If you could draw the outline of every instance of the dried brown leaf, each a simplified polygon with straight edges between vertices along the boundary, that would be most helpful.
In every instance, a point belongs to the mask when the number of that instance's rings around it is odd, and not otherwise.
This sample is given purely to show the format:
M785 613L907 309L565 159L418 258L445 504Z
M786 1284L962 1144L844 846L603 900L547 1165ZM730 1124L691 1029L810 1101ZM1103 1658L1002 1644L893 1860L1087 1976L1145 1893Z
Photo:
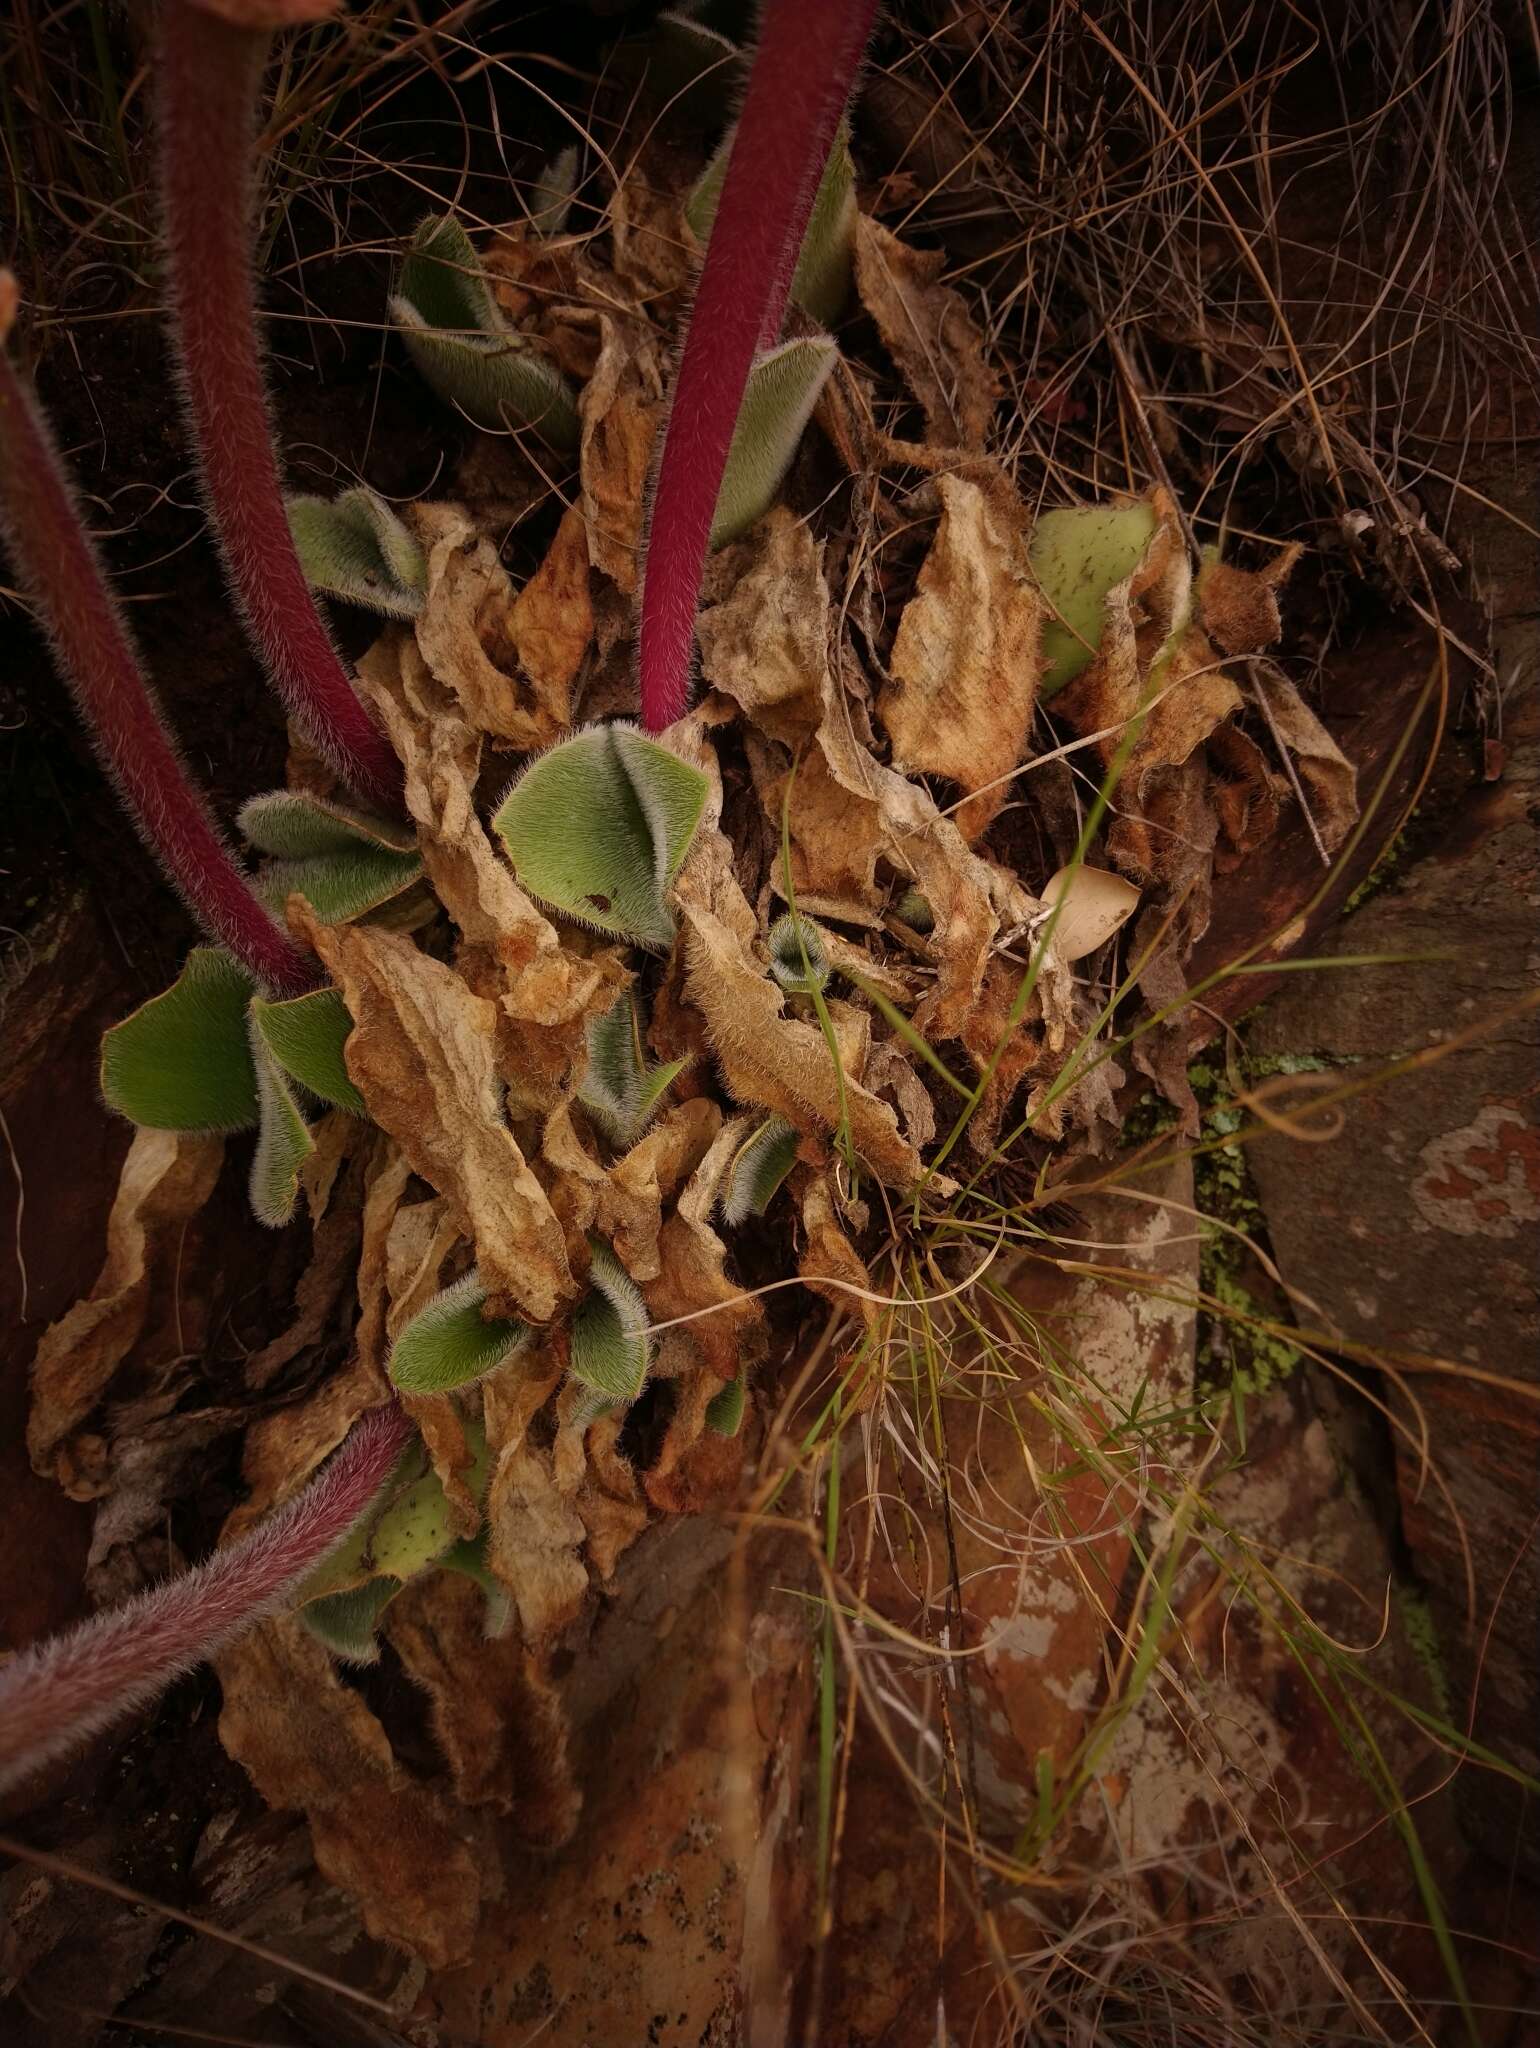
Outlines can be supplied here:
M326 1878L357 1899L370 1934L405 1947L436 1969L467 1960L479 1916L482 1889L477 1855L452 1823L439 1796L397 1764L384 1730L356 1691L343 1682L325 1649L291 1616L263 1623L217 1659L224 1703L218 1728L225 1751L243 1766L270 1807L303 1811L310 1823L317 1865Z
M841 1225L833 1193L827 1177L798 1170L801 1183L798 1193L804 1236L797 1269L805 1284L829 1302L841 1315L859 1318L868 1332L876 1331L882 1314L879 1302L866 1298L875 1292L869 1271Z
M299 1403L251 1418L244 1439L242 1472L249 1496L225 1520L222 1540L232 1540L293 1494L343 1440L358 1418L385 1399L391 1390L378 1363L357 1352L344 1368L331 1373Z
M42 1476L53 1476L74 1499L89 1499L101 1490L86 1470L76 1468L67 1442L88 1417L145 1328L155 1290L184 1225L199 1212L213 1190L225 1149L221 1138L138 1129L126 1155L108 1222L106 1257L90 1293L44 1333L34 1358L27 1442L33 1467Z
M355 1023L344 1052L348 1069L377 1122L395 1139L405 1159L452 1204L461 1233L473 1241L493 1312L545 1323L576 1292L559 1221L507 1123L496 1061L497 1013L492 1004L474 995L454 972L397 934L362 926L314 928L313 941L342 992Z
M410 1676L429 1695L435 1736L451 1772L457 1797L467 1806L488 1805L512 1817L522 1837L552 1847L567 1839L578 1816L580 1797L567 1756L567 1728L557 1697L527 1646L512 1632L492 1641L485 1635L485 1598L480 1588L459 1573L436 1573L413 1582L389 1605L384 1630Z
M657 1275L642 1288L650 1320L657 1324L697 1313L700 1319L684 1325L680 1333L688 1342L691 1356L700 1359L713 1391L762 1359L766 1345L765 1321L759 1303L731 1280L726 1271L727 1249L711 1222L724 1172L744 1136L740 1124L718 1128L659 1234Z
M1312 815L1326 851L1331 852L1343 843L1358 816L1357 772L1300 695L1294 684L1271 662L1259 661L1251 664L1252 683L1265 704L1275 733L1294 757L1312 803Z
M570 678L564 681L559 667L519 675L513 621L516 608L511 582L491 541L481 536L461 508L450 505L418 506L417 522L426 544L429 588L414 627L416 641L430 674L451 694L470 726L522 750L544 747L559 737L570 717ZM550 595L544 591L530 615L532 631L543 603L549 613Z
M999 380L986 361L982 338L961 295L938 281L947 261L941 252L923 252L911 248L865 214L857 218L854 273L860 298L876 324L886 348L924 412L932 442L973 451L982 450L999 397Z
M612 194L608 212L614 273L630 290L637 304L657 313L657 302L682 291L690 282L696 259L692 238L687 239L678 192L677 167L658 158L657 152L644 152L627 166L627 173Z
M580 1554L587 1532L573 1504L558 1487L549 1451L535 1447L525 1438L502 1449L492 1476L486 1511L490 1533L489 1560L493 1570L513 1598L524 1640L537 1645L567 1625L581 1609L588 1591L588 1575Z
M971 799L957 811L957 825L968 842L979 837L1008 795L1004 779L1023 758L1037 697L1043 605L1027 556L1025 510L1006 486L988 494L977 481L945 474L936 480L943 513L918 577L917 590L903 610L889 660L891 681L878 698L877 711L892 740L894 766L909 774L936 773L958 784Z
M582 427L580 459L581 501L591 563L627 595L634 594L638 584L641 529L653 443L663 417L663 380L657 342L643 322L599 314L601 345L597 363L579 398Z
M590 569L587 534L580 506L569 506L543 561L515 599L508 617L508 632L521 666L546 704L567 724L571 717L571 691L594 633L595 619L590 590Z

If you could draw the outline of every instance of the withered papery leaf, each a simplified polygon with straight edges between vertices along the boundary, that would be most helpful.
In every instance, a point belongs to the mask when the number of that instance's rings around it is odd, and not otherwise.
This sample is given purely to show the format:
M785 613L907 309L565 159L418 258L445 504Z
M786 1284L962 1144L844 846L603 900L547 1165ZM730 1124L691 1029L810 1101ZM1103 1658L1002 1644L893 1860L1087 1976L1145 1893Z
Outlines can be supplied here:
M460 1230L451 1204L441 1196L397 1208L386 1239L386 1283L389 1300L385 1332L390 1344L438 1291L445 1263L460 1240ZM450 1394L432 1393L400 1396L425 1443L434 1470L442 1484L458 1535L473 1536L481 1522L481 1509L465 1478L475 1456L467 1440L459 1409Z
M513 602L507 627L521 665L545 703L559 716L562 727L571 722L571 690L594 633L595 617L590 591L590 568L586 530L581 507L571 505L564 514L545 558Z
M578 400L582 424L580 460L581 502L591 563L628 596L638 587L641 530L653 443L663 415L663 379L657 341L642 320L598 315L602 339L598 361Z
M900 1133L894 1111L869 1093L854 1075L844 1075L843 1095L830 1050L818 1026L787 1014L786 999L737 934L711 908L684 898L687 997L702 1015L726 1085L736 1100L774 1110L799 1127L833 1133L846 1115L856 1153L885 1184L900 1190L912 1186L921 1171L918 1153Z
M854 273L860 298L876 324L886 348L924 412L932 443L981 452L1000 395L1000 382L986 360L982 338L961 295L938 281L947 261L943 253L912 249L864 213L857 218Z
M711 1223L723 1174L744 1136L740 1123L730 1123L717 1131L681 1194L674 1214L663 1224L657 1247L657 1276L643 1289L650 1319L656 1324L708 1310L674 1334L685 1337L713 1383L701 1396L698 1436L707 1403L720 1384L752 1369L765 1354L767 1338L761 1305L726 1275L727 1248Z
M570 719L570 687L558 673L520 673L513 634L514 593L493 543L479 534L462 509L448 504L417 508L418 527L427 545L428 587L423 607L414 624L416 643L431 674L452 695L470 726L522 750L548 746L559 736Z
M840 1225L832 1191L825 1176L801 1170L799 1198L804 1234L797 1270L807 1286L842 1314L859 1319L869 1333L877 1329L882 1312L879 1302L866 1298L875 1292L869 1271Z
M485 1595L468 1577L442 1571L411 1582L387 1610L384 1629L408 1673L429 1696L435 1735L452 1774L457 1797L468 1806L488 1805L511 1816L521 1836L551 1846L566 1839L578 1815L580 1799L567 1756L567 1730L558 1699L526 1646L513 1631L489 1641L484 1632Z
M727 599L702 613L698 627L705 676L716 688L733 697L755 724L797 750L811 731L816 747L801 754L788 805L795 887L811 897L863 887L875 907L886 908L874 877L879 854L926 895L936 919L930 947L937 967L934 985L916 1012L916 1025L933 1040L966 1036L969 1018L981 999L985 963L1000 926L1024 924L1038 907L1013 876L969 851L953 821L943 818L925 788L876 760L855 732L855 713L831 666L832 611L819 543L785 507L776 507L737 554L735 582ZM774 837L780 837L783 777L760 783Z
M967 841L977 839L1006 799L1009 773L1023 758L1036 700L1043 605L1028 563L1025 511L1002 477L999 490L987 494L978 482L954 474L936 479L943 515L919 575L916 593L903 610L889 661L892 683L878 698L877 711L892 740L894 765L905 773L937 773L960 785L970 799L957 813L958 826Z
M663 1226L663 1208L686 1178L696 1172L720 1131L723 1112L710 1098L696 1097L674 1105L613 1167L598 1195L596 1223L638 1285L657 1278L660 1271L659 1234Z
M66 1449L68 1441L93 1410L144 1329L163 1252L173 1252L182 1226L202 1209L213 1190L225 1148L221 1138L139 1128L129 1147L108 1221L106 1258L90 1293L44 1333L34 1358L27 1442L34 1470L55 1478L74 1499L91 1499L100 1489L86 1472L77 1470Z
M344 1438L362 1415L387 1397L392 1390L376 1362L358 1351L342 1369L331 1373L309 1394L296 1404L256 1415L248 1424L244 1440L242 1472L249 1496L227 1516L220 1536L228 1542L256 1524L275 1506L290 1498Z
M588 1592L588 1574L580 1554L587 1532L572 1502L558 1488L549 1452L523 1440L502 1450L492 1477L487 1504L490 1567L513 1597L523 1638L534 1645L555 1634L576 1616Z
M466 1961L480 1913L481 1887L478 1859L434 1792L398 1765L383 1728L355 1690L343 1683L327 1651L294 1617L266 1620L216 1660L224 1701L218 1730L226 1752L242 1765L270 1807L303 1811L310 1824L317 1865L325 1877L357 1900L371 1935L401 1945L436 1969Z
M1273 730L1296 759L1301 778L1312 801L1312 816L1328 853L1341 845L1359 815L1356 770L1300 695L1295 685L1270 661L1257 661L1249 665L1253 685L1267 708Z
M344 1048L348 1070L376 1121L392 1136L413 1169L451 1202L462 1234L473 1240L492 1314L545 1323L576 1291L558 1219L507 1124L496 1060L497 1014L493 1004L473 994L455 973L399 935L363 925L314 929L314 943L346 1000L355 1027Z

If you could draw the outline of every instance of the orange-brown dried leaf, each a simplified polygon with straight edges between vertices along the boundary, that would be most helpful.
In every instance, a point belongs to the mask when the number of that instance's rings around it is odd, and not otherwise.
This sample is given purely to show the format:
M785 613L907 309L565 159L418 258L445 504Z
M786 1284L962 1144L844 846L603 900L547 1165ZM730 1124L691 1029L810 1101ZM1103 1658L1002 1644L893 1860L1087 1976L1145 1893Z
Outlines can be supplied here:
M594 635L595 618L590 589L590 568L586 530L581 508L571 505L564 514L545 558L514 600L508 619L508 632L521 666L545 703L560 710L562 724L570 722L572 687Z
M584 1525L570 1499L558 1487L549 1450L533 1446L526 1437L503 1448L493 1473L487 1504L490 1567L513 1598L523 1639L534 1645L559 1632L578 1614L588 1593L588 1574L580 1553L587 1537Z
M683 291L689 284L696 262L693 237L687 239L680 200L678 168L652 150L632 159L625 176L612 194L608 212L614 274L630 291L634 302L657 317L660 303Z
M73 1498L89 1499L99 1490L85 1470L74 1471L67 1442L93 1410L146 1327L154 1295L174 1258L182 1227L201 1210L213 1190L225 1149L221 1138L138 1129L126 1155L108 1222L106 1257L90 1293L44 1333L34 1358L27 1442L34 1471L55 1478Z
M485 1634L485 1595L464 1575L446 1572L427 1575L410 1584L386 1611L384 1630L410 1676L428 1695L437 1744L449 1766L457 1797L467 1806L488 1805L511 1817L521 1837L553 1847L569 1837L581 1804L567 1754L567 1728L559 1703L527 1647L512 1631L493 1641Z
M840 1223L831 1187L824 1175L802 1173L799 1199L804 1235L797 1268L805 1284L842 1314L859 1318L869 1333L878 1329L883 1313L880 1303L869 1298L874 1292L870 1273Z
M907 773L939 774L958 784L971 799L957 813L958 828L969 842L978 837L1005 801L1008 775L1024 756L1038 691L1043 604L1027 556L1025 512L1006 487L989 494L976 481L945 474L936 481L943 512L911 599L903 611L888 662L892 682L878 698L877 711L892 740L894 766Z
M760 1304L726 1274L727 1248L711 1223L724 1173L743 1136L738 1125L720 1127L693 1171L673 1213L663 1225L657 1244L657 1276L642 1287L649 1317L655 1325L692 1315L698 1317L673 1334L686 1338L690 1354L701 1361L714 1391L760 1361L767 1347L764 1317Z
M344 1684L325 1649L291 1616L264 1623L221 1655L216 1664L224 1697L218 1732L226 1752L243 1766L270 1807L303 1811L310 1824L317 1866L325 1877L357 1901L371 1935L402 1946L436 1969L467 1960L479 1916L482 1890L478 1859L431 1788L417 1780L396 1761L384 1730L356 1691Z
M498 1013L490 1002L474 995L454 972L399 935L362 926L315 928L312 939L347 1002L355 1026L344 1047L348 1070L377 1123L392 1136L413 1169L449 1200L462 1234L472 1240L493 1313L546 1322L576 1291L559 1221L507 1123L496 1055Z
M961 295L938 281L947 263L943 252L914 250L864 213L856 220L855 275L860 299L874 320L886 348L924 412L931 442L970 451L982 450L999 399L1000 382L986 360L982 338Z
M1358 816L1357 771L1298 692L1296 686L1272 663L1263 661L1251 664L1252 682L1267 708L1273 730L1294 757L1311 804L1312 814L1324 848L1330 853L1343 843Z
M429 672L451 695L471 727L524 751L552 744L570 721L570 689L559 668L538 674L521 668L514 633L515 601L511 583L491 541L479 535L460 508L448 505L418 507L418 525L426 546L428 581L426 598L412 630Z
M598 361L578 400L582 424L580 456L581 502L591 563L628 596L636 592L640 562L640 543L646 488L654 441L663 417L663 378L657 344L647 327L637 320L600 315L601 343Z

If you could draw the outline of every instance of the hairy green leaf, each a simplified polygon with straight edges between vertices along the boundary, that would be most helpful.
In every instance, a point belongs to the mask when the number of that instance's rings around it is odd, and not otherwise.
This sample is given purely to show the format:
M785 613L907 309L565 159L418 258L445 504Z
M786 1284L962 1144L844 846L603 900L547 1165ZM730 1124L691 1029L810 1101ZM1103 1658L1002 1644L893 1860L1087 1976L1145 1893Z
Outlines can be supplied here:
M928 899L917 887L907 887L893 906L893 915L920 935L930 934L935 928L935 917L933 908Z
M812 336L792 340L759 356L749 373L711 528L710 545L716 549L740 537L769 508L795 454L803 432L838 356L838 346L829 336Z
M421 609L427 590L427 565L416 539L381 497L364 486L346 490L333 500L311 495L291 495L285 499L290 530L308 583L323 594L396 618L413 618Z
M665 896L699 823L707 792L706 777L671 751L622 724L588 728L535 759L513 786L492 821L506 847L521 884L541 901L585 924L657 947L670 945L676 927Z
M567 228L578 179L579 153L576 144L569 144L558 152L543 167L532 188L530 203L530 226L535 232L548 237L560 236Z
M1149 502L1059 509L1038 516L1029 549L1032 567L1044 596L1058 617L1044 624L1041 643L1043 669L1038 698L1049 698L1073 680L1091 661L1103 635L1106 593L1134 573L1155 532L1155 514Z
M259 1106L259 1133L250 1171L249 1194L252 1211L260 1222L276 1229L291 1221L299 1198L301 1168L314 1151L315 1143L288 1078L253 1018L249 1020L248 1037L256 1075Z
M647 79L649 90L679 118L704 126L725 119L742 85L746 67L742 52L729 37L681 9L671 9L658 15L647 44Z
M803 240L789 296L819 325L832 326L844 311L851 287L855 225L857 212L848 123L841 120L823 172ZM684 208L685 219L699 243L707 243L714 222L734 137L729 131L690 194Z
M626 1149L641 1136L671 1082L690 1063L687 1058L660 1065L648 1065L642 1045L639 1016L633 994L628 990L604 1017L590 1019L587 1028L588 1066L577 1095L597 1129L617 1149Z
M746 1408L746 1382L741 1375L721 1389L708 1404L705 1418L707 1426L716 1433L729 1438L737 1436L741 1428Z
M180 1131L231 1132L253 1127L259 1116L257 1082L247 1035L246 1014L253 981L222 948L196 947L190 952L176 983L105 1033L102 1043L101 1088L108 1105L141 1126Z
M581 1407L579 1419L586 1422L609 1409L635 1400L644 1385L650 1359L650 1340L644 1303L637 1287L608 1246L590 1238L591 1259L588 1288L573 1317L569 1376L587 1390L589 1398Z
M795 1161L798 1138L797 1128L784 1118L773 1114L748 1138L730 1162L723 1183L721 1205L724 1222L731 1227L764 1214Z
M347 1073L343 1050L354 1023L339 992L327 987L296 998L275 1002L254 996L250 1006L252 1021L284 1072L325 1103L362 1115L366 1113L365 1101Z
M355 1586L382 1574L405 1583L441 1560L458 1539L439 1475L427 1467L425 1450L419 1440L403 1457L390 1485L382 1493L380 1504L311 1575L302 1589L307 1600ZM473 1461L464 1478L475 1500L484 1501L491 1470L485 1435L481 1424L466 1422L465 1432Z
M503 431L520 426L531 428L554 449L571 450L578 445L580 427L573 392L559 369L512 328L496 304L471 241L453 215L427 216L418 227L398 272L388 311L420 372L436 392L482 427Z
M438 1563L441 1569L454 1571L470 1578L481 1587L486 1599L484 1633L488 1639L497 1639L506 1633L513 1616L513 1603L507 1590L488 1565L489 1531L484 1528L476 1537L460 1540L444 1553Z
M395 1385L408 1393L441 1393L478 1379L506 1363L529 1337L529 1326L516 1319L487 1319L481 1314L487 1292L475 1269L434 1297L399 1333L389 1359L388 1372Z
M405 895L423 876L423 864L410 828L296 791L278 790L249 799L237 817L238 826L253 848L274 857L264 865L254 884L258 896L280 917L290 894L303 894L323 924L344 923L365 915Z
M772 975L782 988L792 993L809 994L826 986L832 969L823 935L811 920L796 913L786 913L771 926L767 940Z
M336 1656L348 1663L371 1664L378 1660L378 1627L386 1607L402 1589L402 1580L383 1574L354 1587L307 1601L298 1610L299 1620Z

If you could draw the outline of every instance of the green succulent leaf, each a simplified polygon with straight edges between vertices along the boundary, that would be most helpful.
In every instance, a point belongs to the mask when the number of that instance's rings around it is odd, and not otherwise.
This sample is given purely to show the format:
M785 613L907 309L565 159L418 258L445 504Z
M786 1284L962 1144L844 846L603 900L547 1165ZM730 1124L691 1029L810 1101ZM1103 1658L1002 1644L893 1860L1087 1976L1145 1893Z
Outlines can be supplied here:
M362 1115L367 1113L364 1099L347 1073L343 1050L354 1023L338 990L327 988L281 1002L254 997L249 1008L254 1026L285 1073L325 1103Z
M684 9L670 9L658 15L647 43L647 82L650 93L666 103L679 118L704 125L724 120L741 88L745 71L744 55L729 37L694 17Z
M724 1222L732 1228L752 1217L762 1217L795 1162L798 1139L797 1130L788 1120L773 1114L748 1138L730 1162L724 1179L721 1203Z
M370 1665L379 1659L378 1629L386 1607L402 1589L402 1580L383 1574L354 1587L307 1601L298 1611L300 1621L331 1652L345 1662Z
M453 1518L438 1474L429 1468L420 1440L405 1453L390 1484L382 1491L377 1509L362 1519L342 1544L311 1574L301 1590L306 1600L357 1586L382 1574L406 1583L439 1562L457 1541ZM484 1502L491 1468L483 1427L467 1422L464 1431L473 1457L465 1480L476 1501Z
M488 1561L489 1533L485 1528L475 1537L458 1541L439 1559L439 1567L470 1578L482 1588L486 1602L484 1632L488 1639L497 1639L506 1633L513 1617L513 1603L506 1589L491 1570Z
M175 984L105 1033L102 1043L101 1088L108 1105L141 1126L179 1131L233 1132L253 1127L259 1118L257 1081L247 1034L246 1013L254 982L222 948L194 947Z
M1092 660L1104 630L1106 594L1134 573L1155 532L1155 513L1148 501L1121 505L1065 508L1044 513L1036 521L1028 553L1042 593L1058 616L1044 625L1041 646L1043 668L1038 697L1049 698L1075 679Z
M475 1269L436 1296L400 1331L390 1356L387 1372L396 1386L409 1394L441 1393L483 1377L510 1360L530 1335L529 1326L516 1319L486 1319L481 1312L488 1294Z
M741 1376L724 1386L712 1399L706 1409L706 1425L717 1434L730 1438L737 1436L741 1428L746 1408L746 1381Z
M638 1012L633 995L628 990L605 1016L590 1020L587 1029L588 1067L577 1095L599 1132L617 1149L626 1149L641 1136L671 1082L689 1063L688 1058L649 1067L643 1050Z
M303 894L323 924L346 923L395 901L420 882L424 866L411 829L301 792L278 790L249 799L237 817L238 827L254 849L271 856L254 883L257 895L279 916L291 894Z
M616 1406L630 1404L642 1391L650 1360L650 1337L644 1303L637 1287L608 1246L591 1238L590 1286L573 1316L569 1375L587 1391L588 1400L580 1406L578 1420L586 1422Z
M422 376L439 395L488 430L530 427L553 448L570 451L578 445L580 425L572 390L558 368L517 333L498 308L470 239L452 215L429 216L420 223L398 271L388 310Z
M396 618L414 618L421 609L427 591L427 564L417 540L382 498L365 487L346 490L333 500L311 495L293 495L285 499L289 525L307 582L323 594Z
M818 187L790 288L790 297L818 324L831 327L840 319L849 298L857 208L848 124L841 120ZM699 243L709 242L734 138L728 133L685 202L684 218Z
M535 232L548 237L559 236L566 230L577 185L580 159L577 146L573 144L563 148L544 165L532 188L530 203L530 226Z
M535 759L514 785L493 819L522 885L542 902L589 926L658 947L671 944L676 926L665 897L699 823L708 790L702 772L627 725L589 727Z
M247 1031L256 1076L259 1105L259 1133L250 1171L249 1194L252 1211L260 1222L275 1229L291 1221L298 1201L301 1169L315 1149L314 1140L288 1077L253 1018Z
M935 917L933 908L928 898L917 887L911 886L906 889L893 906L893 915L916 932L924 936L935 930Z
M826 986L832 970L823 935L811 920L796 913L786 913L771 926L767 940L772 975L782 988L792 993L809 994Z
M838 356L838 346L829 336L797 338L759 356L750 372L736 424L711 529L710 544L716 549L742 536L771 505L794 456L804 430Z

